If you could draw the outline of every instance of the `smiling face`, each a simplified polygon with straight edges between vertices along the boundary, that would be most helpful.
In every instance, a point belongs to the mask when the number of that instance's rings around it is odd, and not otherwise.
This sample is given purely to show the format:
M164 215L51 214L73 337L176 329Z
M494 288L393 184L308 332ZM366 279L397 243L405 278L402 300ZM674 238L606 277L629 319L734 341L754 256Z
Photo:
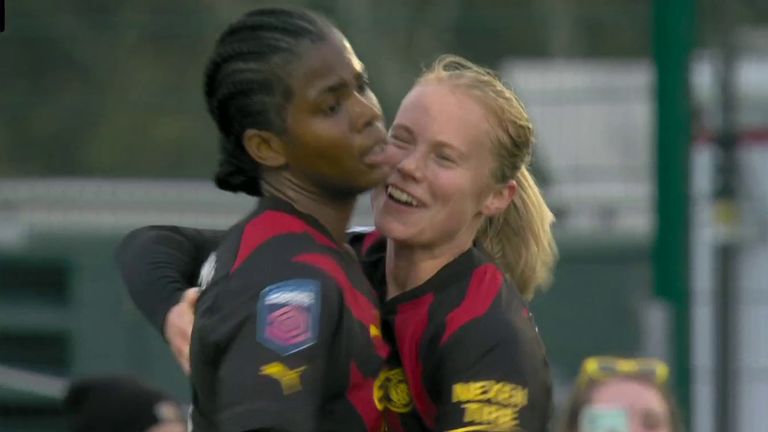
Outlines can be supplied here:
M593 391L589 405L620 408L626 411L630 425L629 432L669 432L673 431L670 411L664 398L657 389L650 384L629 378L615 378L600 384Z
M286 133L281 138L288 170L297 181L325 193L341 196L356 195L382 182L388 172L378 159L377 153L384 148L386 141L386 132L380 107L376 97L369 88L364 67L344 37L334 31L327 41L308 46L302 59L295 64L290 80L292 98L286 109Z
M471 245L483 217L497 213L506 207L514 190L494 184L490 176L495 166L487 110L468 93L450 84L437 81L417 84L402 102L389 133L389 144L385 152L386 163L395 167L383 186L376 188L373 195L373 203L376 228L385 236L398 242L420 247L454 247L464 250Z

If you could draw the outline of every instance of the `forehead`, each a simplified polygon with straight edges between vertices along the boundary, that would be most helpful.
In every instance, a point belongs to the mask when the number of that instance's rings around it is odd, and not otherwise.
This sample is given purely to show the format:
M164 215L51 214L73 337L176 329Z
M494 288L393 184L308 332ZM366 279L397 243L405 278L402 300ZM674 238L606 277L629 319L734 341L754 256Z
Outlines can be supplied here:
M298 94L310 95L318 92L337 81L353 79L356 75L362 72L364 68L363 64L357 57L348 41L339 32L332 32L325 41L306 45L301 52L299 60L294 63L291 75L291 86Z
M665 401L659 390L650 384L633 379L616 378L607 381L597 386L592 393L591 402L595 404L606 403L611 403L618 404L629 407L630 406L653 408L663 412L666 405Z
M403 124L429 139L438 140L454 143L472 143L480 141L487 141L490 126L489 114L483 105L467 91L450 84L429 82L418 84L410 91L401 104L395 119L395 124Z

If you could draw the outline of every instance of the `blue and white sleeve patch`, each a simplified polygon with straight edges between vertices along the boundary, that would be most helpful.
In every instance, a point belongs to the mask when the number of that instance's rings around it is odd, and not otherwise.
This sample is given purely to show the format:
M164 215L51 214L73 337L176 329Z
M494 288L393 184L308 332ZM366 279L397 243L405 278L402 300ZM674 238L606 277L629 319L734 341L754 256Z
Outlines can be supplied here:
M310 279L293 279L274 284L267 287L260 293L257 309L257 338L259 342L282 356L297 352L314 344L317 340L319 333L319 328L321 301L320 281Z

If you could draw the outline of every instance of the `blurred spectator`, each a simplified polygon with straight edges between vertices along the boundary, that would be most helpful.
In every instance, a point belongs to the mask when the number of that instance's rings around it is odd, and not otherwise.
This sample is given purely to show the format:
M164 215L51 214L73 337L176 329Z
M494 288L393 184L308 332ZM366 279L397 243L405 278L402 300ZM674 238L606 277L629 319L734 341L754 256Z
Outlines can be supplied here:
M674 399L666 387L669 369L665 363L657 359L643 358L589 357L583 361L572 395L563 413L560 432L682 432L683 429L679 409Z
M168 396L131 378L116 376L104 376L75 381L70 386L64 400L64 409L68 419L71 432L94 432L99 431L122 432L184 432L186 428L179 404Z

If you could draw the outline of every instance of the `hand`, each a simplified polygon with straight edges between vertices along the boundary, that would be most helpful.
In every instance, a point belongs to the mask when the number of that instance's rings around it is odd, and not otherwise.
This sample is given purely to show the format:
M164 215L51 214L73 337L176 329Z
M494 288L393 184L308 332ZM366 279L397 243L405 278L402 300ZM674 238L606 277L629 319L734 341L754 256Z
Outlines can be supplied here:
M185 290L179 302L170 309L166 316L164 327L164 334L176 359L182 368L185 374L189 375L190 371L190 346L192 329L194 321L195 306L200 293L200 289L195 287Z

